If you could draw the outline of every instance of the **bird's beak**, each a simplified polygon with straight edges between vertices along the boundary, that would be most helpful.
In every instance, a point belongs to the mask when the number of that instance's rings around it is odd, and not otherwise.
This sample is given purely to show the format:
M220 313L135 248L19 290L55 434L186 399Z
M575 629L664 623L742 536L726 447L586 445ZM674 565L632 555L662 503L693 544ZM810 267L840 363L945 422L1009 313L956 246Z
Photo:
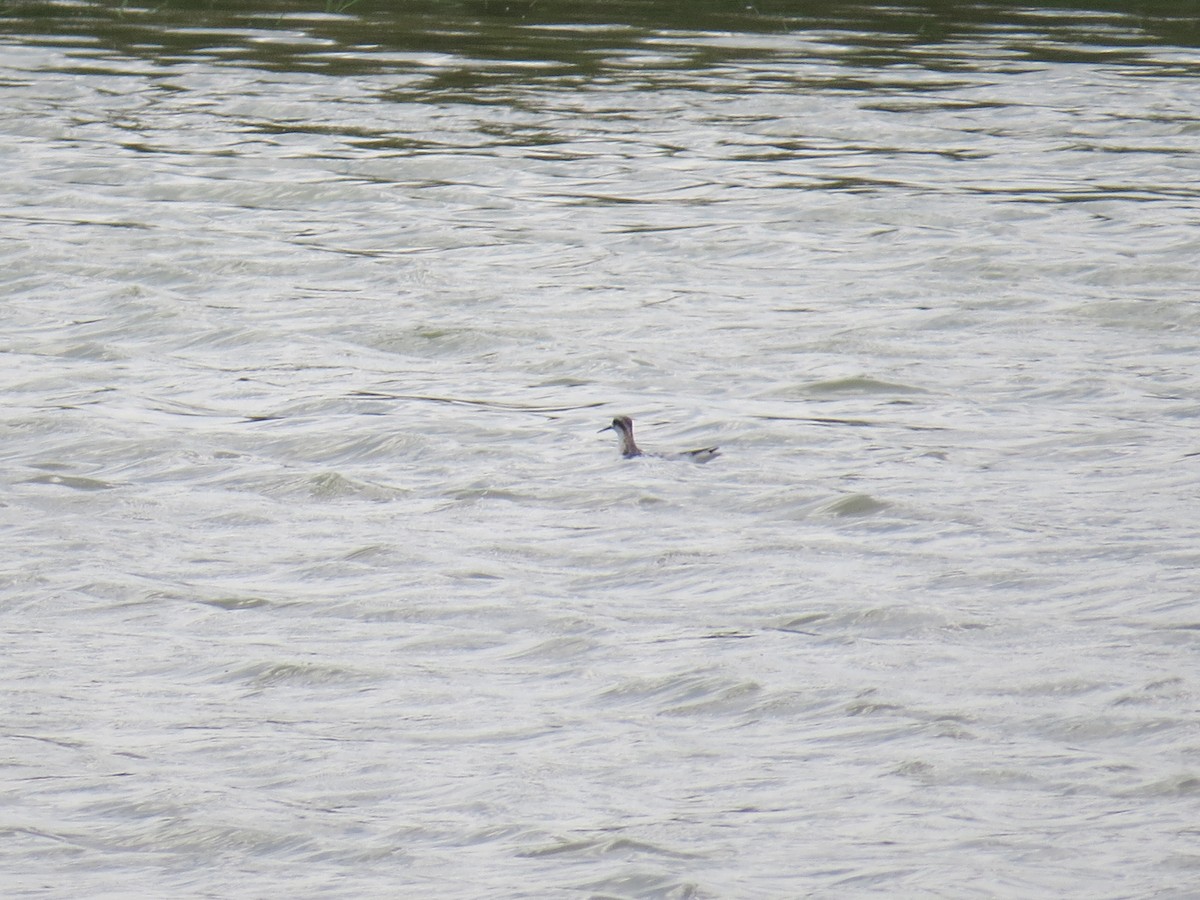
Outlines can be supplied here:
M610 424L610 425L598 430L597 434L598 433L602 433L605 431L614 430L614 426Z

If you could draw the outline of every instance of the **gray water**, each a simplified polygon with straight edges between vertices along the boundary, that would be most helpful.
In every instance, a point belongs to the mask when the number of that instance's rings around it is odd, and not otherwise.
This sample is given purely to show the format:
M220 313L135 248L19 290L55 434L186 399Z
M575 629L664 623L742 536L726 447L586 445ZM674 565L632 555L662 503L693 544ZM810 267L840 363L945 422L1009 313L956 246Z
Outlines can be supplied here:
M332 15L312 4L14 4L0 10L3 491L0 869L6 897L1200 897L1200 705L1198 600L1200 89L1194 20L1150 3L1125 12L859 6L840 19L733 5L375 4ZM649 451L722 445L710 465L620 458L608 421L631 414Z

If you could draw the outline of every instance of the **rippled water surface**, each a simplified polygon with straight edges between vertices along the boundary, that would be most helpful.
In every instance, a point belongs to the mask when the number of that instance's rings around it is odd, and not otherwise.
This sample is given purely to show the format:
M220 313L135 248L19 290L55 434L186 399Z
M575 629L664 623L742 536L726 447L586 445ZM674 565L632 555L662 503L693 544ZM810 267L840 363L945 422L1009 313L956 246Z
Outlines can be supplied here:
M7 896L908 897L1192 897L1200 880L1200 688L1198 654L1200 127L1197 30L1178 4L1139 4L1136 11L853 6L843 17L729 4L353 4L296 3L10 4L0 9L2 378L4 455L0 568L4 877ZM722 445L709 465L620 457L608 421L631 414L647 450Z

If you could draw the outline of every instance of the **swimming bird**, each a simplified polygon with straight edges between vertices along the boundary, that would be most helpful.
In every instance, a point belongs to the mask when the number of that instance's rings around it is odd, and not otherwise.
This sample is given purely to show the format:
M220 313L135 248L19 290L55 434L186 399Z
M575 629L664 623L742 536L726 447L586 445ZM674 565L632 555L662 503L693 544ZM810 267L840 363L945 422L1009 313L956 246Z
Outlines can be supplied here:
M621 454L625 459L643 456L650 456L659 458L689 460L701 463L707 462L720 454L716 446L708 447L671 454L646 454L637 445L634 440L632 419L627 416L618 416L613 419L611 424L601 429L598 433L610 430L617 432L621 442Z

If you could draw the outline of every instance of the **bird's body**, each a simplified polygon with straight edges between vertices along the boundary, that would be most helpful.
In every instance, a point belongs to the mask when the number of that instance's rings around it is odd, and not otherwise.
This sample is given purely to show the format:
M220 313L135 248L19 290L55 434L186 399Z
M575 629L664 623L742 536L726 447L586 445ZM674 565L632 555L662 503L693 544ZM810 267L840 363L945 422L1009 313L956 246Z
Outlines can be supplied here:
M647 454L638 447L634 439L632 418L626 416L619 416L614 418L611 424L600 431L614 430L618 435L621 442L621 455L626 459L644 456L649 456L668 459L688 460L701 463L706 462L719 455L719 451L716 446L701 448L673 454Z

